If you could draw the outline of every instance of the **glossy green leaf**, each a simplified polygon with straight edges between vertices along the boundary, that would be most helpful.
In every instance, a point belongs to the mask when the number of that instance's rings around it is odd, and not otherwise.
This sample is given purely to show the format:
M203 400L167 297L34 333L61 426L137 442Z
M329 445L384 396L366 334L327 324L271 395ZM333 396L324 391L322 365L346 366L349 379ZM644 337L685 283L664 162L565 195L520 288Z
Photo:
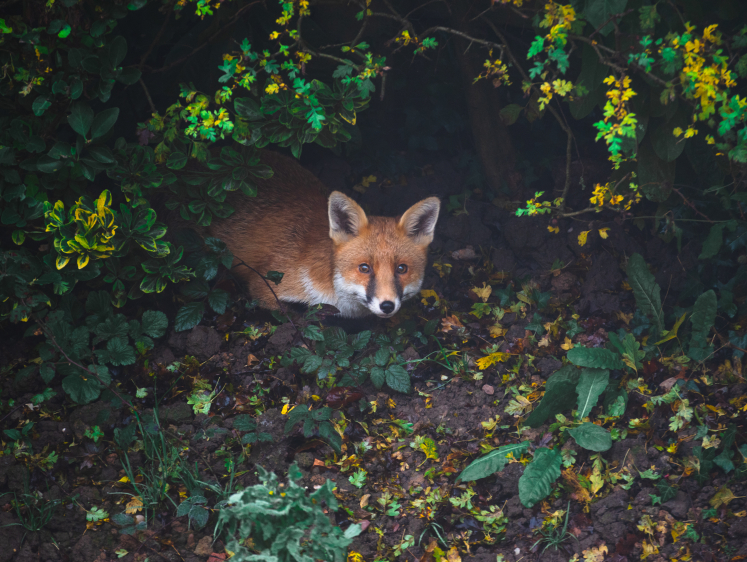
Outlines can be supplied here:
M551 485L560 477L562 457L560 453L553 449L539 448L535 451L533 461L527 465L519 481L519 497L521 502L525 507L530 508L547 497L551 491Z
M484 478L503 470L508 460L508 455L511 454L515 459L519 459L522 454L528 449L531 443L530 441L525 441L520 443L502 446L475 460L463 470L457 479L457 483L461 481L472 481Z

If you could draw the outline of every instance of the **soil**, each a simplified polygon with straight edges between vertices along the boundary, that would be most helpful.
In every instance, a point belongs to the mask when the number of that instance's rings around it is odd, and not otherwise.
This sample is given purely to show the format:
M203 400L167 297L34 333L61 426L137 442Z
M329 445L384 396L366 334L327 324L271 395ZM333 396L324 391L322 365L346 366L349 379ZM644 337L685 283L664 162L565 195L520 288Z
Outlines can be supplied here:
M500 322L506 333L495 339L487 333L491 323L468 313L478 298L472 290L506 272L497 287L532 279L539 291L550 291L554 313L543 314L543 322L576 314L583 332L572 339L576 343L601 345L635 308L632 292L623 289L625 259L639 251L653 268L668 304L674 303L700 252L693 244L680 251L626 223L612 221L594 224L597 229L609 228L607 239L596 237L585 247L578 246L579 227L560 223L560 234L550 234L546 218L519 218L485 200L469 200L465 215L443 211L431 254L432 262L451 264L451 271L442 277L430 266L423 286L440 296L414 300L390 321L368 321L368 329L391 334L411 320L422 330L427 320L440 319L439 343L459 345L470 368L488 343L525 360L516 374L503 362L483 370L481 379L425 361L412 368L413 391L408 396L365 384L357 389L368 404L356 401L338 409L334 417L344 429L342 456L319 438L305 439L298 428L286 434L283 404L326 404L331 387L299 372L298 367L281 367L278 358L301 341L293 326L283 323L270 336L270 314L237 306L187 333L169 333L144 360L119 372L114 384L132 396L137 388L152 388L148 397L135 401L145 418L157 404L161 426L201 475L225 485L228 480L227 460L241 453L240 434L233 426L237 415L250 414L273 441L253 443L237 467L236 486L255 485L257 463L283 477L291 462L297 463L309 488L333 480L342 508L333 517L342 528L356 522L366 528L349 547L367 560L396 558L391 551L409 535L415 541L398 559L433 561L424 548L440 537L466 561L565 561L592 548L607 547L606 561L642 560L646 543L657 547L645 560L738 560L747 558L747 485L717 467L700 479L683 471L682 463L693 445L691 427L668 437L681 440L676 453L667 452L668 405L654 411L647 430L632 431L601 456L612 471L628 466L662 475L679 475L675 497L655 504L651 497L661 495L653 480L637 477L630 486L608 482L586 503L562 477L549 498L530 509L519 502L518 483L525 466L511 461L501 472L473 483L472 504L485 510L497 505L508 518L505 531L487 538L475 516L446 500L459 497L469 486L455 482L462 469L481 454L481 448L516 442L519 417L505 410L515 395L507 389L524 383L540 390L544 381L563 364L562 336L543 346L532 343L526 328L532 316L508 311ZM25 420L36 421L28 443L33 454L57 452L60 460L44 471L27 456L0 455L0 562L131 560L202 562L226 559L221 540L213 542L214 512L207 526L198 531L166 501L144 532L126 536L111 520L87 522L87 514L95 506L113 515L123 511L130 495L113 431L132 422L132 417L112 395L82 407L71 404L53 380L56 396L39 409L27 407L42 385L5 377L2 397L14 396L17 407L3 414L1 429L17 428ZM462 178L449 162L427 167L427 173L407 178L407 188L382 183L370 186L363 195L352 191L370 214L396 214L422 197L459 195ZM38 490L43 500L63 500L41 531L28 531L22 524L11 500L25 490ZM729 407L729 399L744 393L744 384L718 378L706 400L725 412L706 420L714 430L733 423L743 430L744 411ZM557 549L534 546L545 518L569 506L568 530L572 535ZM208 414L198 413L185 401L197 376L221 390ZM334 190L351 187L351 168L333 158L316 171ZM2 364L20 366L35 354L27 340L4 342ZM547 425L522 434L534 447L560 444ZM422 358L439 350L433 339L424 344L412 337L405 353L408 359ZM671 376L665 367L647 364L646 381L651 390ZM714 494L725 485L736 497L704 518ZM576 451L576 471L586 472L595 460L571 441L562 446ZM643 398L631 396L630 411L617 427L645 414ZM428 511L412 504L438 488L444 499ZM410 445L416 437L434 440L436 461ZM396 516L386 515L377 501L386 493L401 505ZM143 451L129 450L129 461L136 467L146 461ZM359 467L368 474L360 489L349 481ZM698 537L676 535L679 523L687 523ZM477 259L456 260L456 256L470 245ZM96 425L105 434L95 442L86 434ZM455 314L463 328L440 321ZM651 534L640 522L647 516L655 524ZM557 259L565 266L553 275L548 272ZM497 422L490 438L482 422ZM362 454L355 447L365 440L371 448Z

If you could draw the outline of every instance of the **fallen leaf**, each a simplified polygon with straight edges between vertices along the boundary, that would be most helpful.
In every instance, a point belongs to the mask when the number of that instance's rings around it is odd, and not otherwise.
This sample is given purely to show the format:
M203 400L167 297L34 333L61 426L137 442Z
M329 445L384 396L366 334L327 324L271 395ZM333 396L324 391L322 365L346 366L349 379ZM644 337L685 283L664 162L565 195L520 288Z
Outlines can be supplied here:
M247 360L247 366L250 366L254 364L259 362L259 360L255 355L251 354L249 354Z
M564 343L559 346L564 350L567 351L573 348L574 348L574 344L572 342L570 338L566 337L564 339Z
M461 562L461 557L459 556L458 551L456 547L452 547L447 553L446 560L448 560L448 562Z
M489 332L491 337L496 338L502 336L504 336L507 332L508 331L504 328L498 323L497 323L489 328Z
M459 319L454 315L444 317L441 322L443 332L447 332L451 330L451 329L462 328L463 326Z
M660 387L664 390L668 392L676 382L677 381L677 377L670 377L659 384Z
M478 297L480 297L483 303L487 302L487 301L492 293L492 288L485 283L483 283L483 287L481 288L476 287L476 286L471 289Z
M712 507L716 509L723 505L727 505L731 501L740 497L735 496L732 491L725 486L722 486L711 499L709 502Z
M361 497L359 504L361 508L365 508L369 503L369 501L371 494L366 494Z
M134 496L126 505L126 514L132 515L143 509L143 502L139 496Z

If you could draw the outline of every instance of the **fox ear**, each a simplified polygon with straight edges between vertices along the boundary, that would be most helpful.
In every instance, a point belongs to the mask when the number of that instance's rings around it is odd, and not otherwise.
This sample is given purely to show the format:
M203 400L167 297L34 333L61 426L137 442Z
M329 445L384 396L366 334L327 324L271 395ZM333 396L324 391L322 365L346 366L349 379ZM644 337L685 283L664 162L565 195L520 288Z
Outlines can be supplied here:
M440 200L436 197L430 197L419 202L414 205L403 214L399 222L399 227L404 230L407 235L415 239L416 243L427 245L432 242L434 232L440 209Z
M336 243L343 243L358 235L369 224L365 213L361 207L353 200L340 192L336 191L330 194L328 205L328 211L330 227L330 237Z

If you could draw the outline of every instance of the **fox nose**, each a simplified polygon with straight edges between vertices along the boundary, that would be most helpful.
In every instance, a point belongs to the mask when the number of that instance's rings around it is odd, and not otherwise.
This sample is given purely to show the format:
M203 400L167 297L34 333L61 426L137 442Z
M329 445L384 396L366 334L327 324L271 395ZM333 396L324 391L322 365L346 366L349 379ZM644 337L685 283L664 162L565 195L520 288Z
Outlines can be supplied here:
M385 314L389 314L393 312L395 308L395 304L393 302L389 301L384 301L380 303L380 308Z

